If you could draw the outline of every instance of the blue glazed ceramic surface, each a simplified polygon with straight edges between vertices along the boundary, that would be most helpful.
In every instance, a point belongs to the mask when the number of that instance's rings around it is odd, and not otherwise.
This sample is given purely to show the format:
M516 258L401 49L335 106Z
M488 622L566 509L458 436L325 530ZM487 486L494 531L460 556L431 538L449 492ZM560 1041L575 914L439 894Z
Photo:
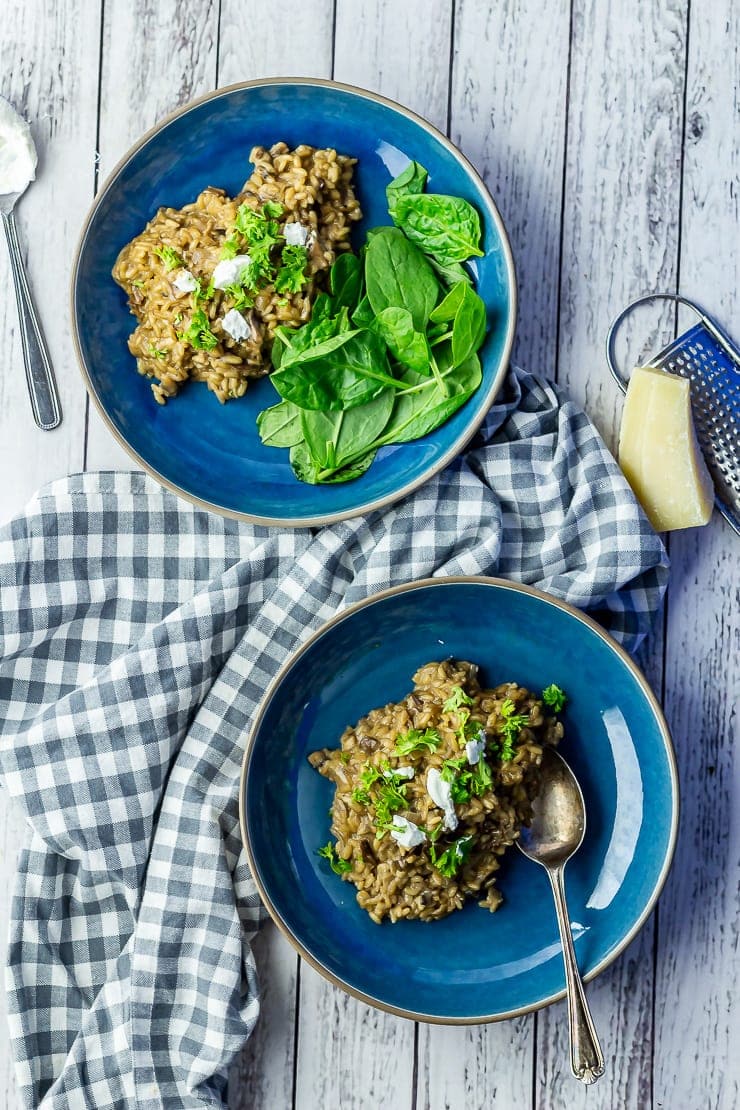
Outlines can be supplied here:
M342 730L372 708L403 696L411 687L411 674L423 662L452 656L480 663L486 684L512 680L536 691L555 681L568 692L562 753L578 775L588 808L585 844L567 867L566 882L577 955L582 972L592 976L616 956L644 922L665 879L674 847L678 802L675 762L665 722L639 671L598 627L552 599L500 581L436 580L393 591L327 625L287 667L267 697L253 732L243 776L242 820L252 867L271 913L301 951L330 978L372 1002L408 1016L451 1022L493 1020L547 1004L564 991L564 975L552 898L545 872L512 849L498 874L505 902L494 915L472 904L440 921L375 925L355 901L355 887L335 876L315 851L328 841L333 786L308 765L306 755L317 748L337 745Z
M277 524L316 524L356 514L388 502L418 486L458 452L484 417L506 373L515 320L515 287L510 250L501 221L487 191L468 163L430 125L374 96L327 82L261 82L220 91L182 110L147 137L121 162L99 196L83 233L73 276L73 319L78 352L88 387L113 432L146 468L175 491L216 510ZM365 476L342 485L312 486L300 483L291 472L287 451L261 446L254 423L258 412L280 399L267 379L251 385L245 397L222 406L203 384L189 383L175 401L159 407L153 400L149 381L138 374L126 341L135 324L123 293L110 276L118 252L162 206L181 207L210 184L236 194L249 174L248 154L254 144L270 145L278 140L332 147L358 157L357 184L364 217L354 240L361 243L365 228L388 222L384 186L414 158L430 169L429 190L462 195L476 206L483 220L485 257L476 260L477 287L487 306L490 331L481 355L485 378L478 392L441 428L413 444L384 448Z

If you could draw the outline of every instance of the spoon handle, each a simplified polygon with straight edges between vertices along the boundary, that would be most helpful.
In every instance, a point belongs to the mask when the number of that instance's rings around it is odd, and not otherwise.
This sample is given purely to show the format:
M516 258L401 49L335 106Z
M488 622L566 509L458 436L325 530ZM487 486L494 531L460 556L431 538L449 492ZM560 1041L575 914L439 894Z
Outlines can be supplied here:
M567 909L564 882L564 868L560 866L548 871L553 891L564 960L567 990L572 1073L585 1084L593 1084L604 1072L604 1059L590 1011L586 999L583 985L578 968Z
M9 252L13 279L19 314L21 341L27 381L34 420L40 429L49 430L56 428L61 423L61 409L50 359L27 281L14 218L12 211L2 216Z

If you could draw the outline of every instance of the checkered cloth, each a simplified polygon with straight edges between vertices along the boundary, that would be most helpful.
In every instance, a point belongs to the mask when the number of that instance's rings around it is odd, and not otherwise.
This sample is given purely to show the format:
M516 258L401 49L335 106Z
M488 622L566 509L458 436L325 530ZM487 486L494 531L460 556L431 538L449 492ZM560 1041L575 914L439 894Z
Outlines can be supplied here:
M592 613L630 651L643 639L667 584L667 557L589 419L544 380L516 371L469 451L407 500L385 511L318 530L277 531L227 520L192 508L138 473L89 473L54 482L0 533L0 697L5 707L0 732L0 781L21 806L30 825L12 905L7 977L11 1035L22 1103L57 1108L168 1108L224 1104L228 1064L254 1027L259 1007L256 971L249 945L262 915L239 838L237 789L245 735L264 689L292 649L337 610L389 585L427 576L497 574L538 586Z

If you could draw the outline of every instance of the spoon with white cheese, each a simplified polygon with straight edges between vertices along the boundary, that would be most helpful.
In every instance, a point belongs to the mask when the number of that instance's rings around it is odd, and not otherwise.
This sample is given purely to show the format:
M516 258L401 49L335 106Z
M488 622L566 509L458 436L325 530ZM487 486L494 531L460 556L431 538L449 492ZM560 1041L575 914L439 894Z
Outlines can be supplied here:
M0 213L7 240L19 315L22 349L34 420L41 429L50 430L58 426L61 421L61 409L50 359L28 284L21 252L13 210L16 203L29 184L35 177L37 154L28 124L13 108L5 98L0 96Z

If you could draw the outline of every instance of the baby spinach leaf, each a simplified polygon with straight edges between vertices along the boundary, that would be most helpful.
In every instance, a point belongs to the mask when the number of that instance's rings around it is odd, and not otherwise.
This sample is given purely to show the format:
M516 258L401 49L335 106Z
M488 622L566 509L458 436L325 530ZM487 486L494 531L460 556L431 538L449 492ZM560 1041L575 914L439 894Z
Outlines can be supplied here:
M375 455L375 451L371 450L366 454L354 460L350 465L334 470L321 470L314 461L306 444L301 442L290 449L290 463L295 475L299 480L310 484L337 483L353 480L365 472L373 462Z
M352 314L351 319L352 323L358 328L365 327L369 327L375 319L375 315L366 294L362 298Z
M329 411L349 408L360 405L374 397L386 386L396 387L397 383L391 375L384 343L374 332L367 330L356 330L337 335L289 359L287 352L283 357L280 368L271 376L271 381L281 396L302 408Z
M411 315L416 331L423 331L438 296L438 283L430 264L419 249L397 228L380 228L369 242L365 258L365 276L368 300L376 315L388 307L398 307L407 309Z
M435 323L452 321L451 348L452 363L459 364L479 348L485 335L486 325L486 315L485 304L472 287L463 282L456 284L430 315L430 320Z
M464 283L460 282L453 286L443 299L433 310L430 314L430 321L435 323L453 321L458 311L464 295Z
M403 308L389 307L382 310L375 318L372 326L384 339L393 356L402 364L421 373L428 373L430 365L430 353L426 337L423 333L415 330L410 312Z
M302 441L291 447L289 458L291 466L296 477L301 481L310 484L318 484L320 469L313 459L305 443Z
M476 352L482 343L486 333L486 310L484 302L472 288L466 284L460 283L463 291L458 309L454 319L451 341L453 362L458 366L470 355Z
M471 204L461 198L435 194L414 194L404 193L397 198L392 215L394 221L414 243L443 263L461 262L472 256L482 256L484 252L480 248L481 227L478 214Z
M344 307L351 312L357 305L362 294L363 268L361 260L354 254L346 252L339 255L332 266L330 273L330 285L334 310L337 311Z
M302 438L301 417L301 410L289 401L283 401L261 412L257 418L257 426L261 441L264 445L278 447L291 447L300 442Z
M312 410L303 410L300 415L302 435L315 462L322 468L340 469L349 460L368 450L386 426L393 408L395 391L391 389L385 389L376 397L365 404L343 411L324 412Z
M437 275L446 286L452 286L462 281L472 284L473 278L469 271L458 262L443 263L429 254L428 259L434 270Z
M475 392L482 380L481 367L477 356L473 355L459 366L441 371L449 396L444 396L436 380L425 378L413 371L407 371L402 380L404 387L415 391L397 394L392 415L377 445L411 441L427 434L443 423Z
M386 194L389 212L392 214L398 196L405 194L418 194L423 193L428 176L427 170L417 162L411 161L404 171L391 181L386 188Z

